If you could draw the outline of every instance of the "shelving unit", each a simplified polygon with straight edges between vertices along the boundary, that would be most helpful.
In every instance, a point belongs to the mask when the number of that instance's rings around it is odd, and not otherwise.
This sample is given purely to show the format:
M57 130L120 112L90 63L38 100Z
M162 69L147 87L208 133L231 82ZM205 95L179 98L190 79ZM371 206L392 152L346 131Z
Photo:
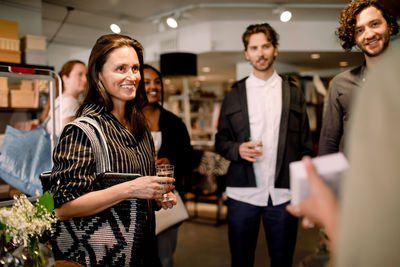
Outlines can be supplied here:
M182 118L185 123L191 138L191 145L198 147L214 147L216 128L220 107L223 97L218 97L186 96L184 93L180 95L173 95L168 98L168 107L178 116Z
M8 89L13 82L24 80L46 80L49 84L49 91L47 94L47 99L49 96L54 107L55 85L55 78L56 74L53 67L47 66L41 66L21 64L7 63L0 62L0 77L7 77L7 89L1 88L10 98L10 93ZM25 130L29 130L37 124L40 123L38 118L39 118L43 108L38 103L32 103L31 107L10 107L10 100L8 100L7 106L0 107L0 152L3 139L4 132L7 125L12 125L13 127ZM13 194L13 188L6 184L0 179L0 199L5 199L10 198ZM55 136L52 136L52 146L54 147ZM37 97L32 99L34 101L39 101L39 94ZM32 124L33 120L37 121L33 124Z

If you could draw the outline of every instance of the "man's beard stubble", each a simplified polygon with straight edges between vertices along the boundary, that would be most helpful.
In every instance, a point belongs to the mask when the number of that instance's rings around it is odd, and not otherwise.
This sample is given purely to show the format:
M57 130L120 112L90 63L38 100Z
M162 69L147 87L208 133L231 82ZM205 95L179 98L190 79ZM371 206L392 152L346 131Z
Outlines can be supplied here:
M272 66L276 58L276 56L273 56L272 60L268 62L268 64L265 68L261 68L263 69L257 67L257 64L252 64L254 68L258 71L263 72L269 70ZM257 61L261 60L262 59L267 60L263 57L260 57Z

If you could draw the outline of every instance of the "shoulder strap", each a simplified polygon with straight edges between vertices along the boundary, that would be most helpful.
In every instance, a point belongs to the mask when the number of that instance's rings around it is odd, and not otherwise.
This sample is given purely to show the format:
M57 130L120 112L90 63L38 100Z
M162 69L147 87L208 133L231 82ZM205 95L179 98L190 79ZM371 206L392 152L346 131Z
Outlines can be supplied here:
M109 158L109 152L106 140L100 127L98 123L93 119L86 117L77 117L73 122L69 123L74 125L78 127L83 130L88 137L91 143L92 147L94 151L96 162L96 169L97 173L101 173L111 171L111 164ZM89 126L90 124L93 128L93 129Z

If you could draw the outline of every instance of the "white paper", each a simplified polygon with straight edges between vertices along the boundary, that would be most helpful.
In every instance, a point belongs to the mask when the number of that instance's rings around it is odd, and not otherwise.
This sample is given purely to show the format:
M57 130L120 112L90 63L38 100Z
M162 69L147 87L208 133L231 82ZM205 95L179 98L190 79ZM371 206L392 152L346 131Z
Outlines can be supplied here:
M340 181L343 174L349 167L348 162L343 153L340 152L327 155L316 157L312 159L318 173L327 184L332 188L335 193L339 196ZM291 203L296 205L303 201L310 193L310 188L306 172L304 165L302 161L296 161L289 164L290 176L290 181L292 196Z

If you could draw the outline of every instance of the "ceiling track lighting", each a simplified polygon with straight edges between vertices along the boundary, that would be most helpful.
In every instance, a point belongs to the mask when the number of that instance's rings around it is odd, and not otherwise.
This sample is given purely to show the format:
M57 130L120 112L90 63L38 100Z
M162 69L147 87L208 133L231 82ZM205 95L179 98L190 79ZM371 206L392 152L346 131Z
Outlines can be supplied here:
M176 17L178 16L169 16L171 17L167 17L166 22L169 27L175 29L178 27L178 19Z
M283 7L279 7L279 6L271 11L273 12L271 13L275 14L279 14L280 20L280 21L285 23L290 21L292 17L292 15L291 11L288 10Z
M289 22L291 20L292 14L289 10L287 10L283 11L280 15L280 18L281 22Z
M110 27L111 31L114 33L119 34L121 31L121 29L119 25L115 24L111 24Z

